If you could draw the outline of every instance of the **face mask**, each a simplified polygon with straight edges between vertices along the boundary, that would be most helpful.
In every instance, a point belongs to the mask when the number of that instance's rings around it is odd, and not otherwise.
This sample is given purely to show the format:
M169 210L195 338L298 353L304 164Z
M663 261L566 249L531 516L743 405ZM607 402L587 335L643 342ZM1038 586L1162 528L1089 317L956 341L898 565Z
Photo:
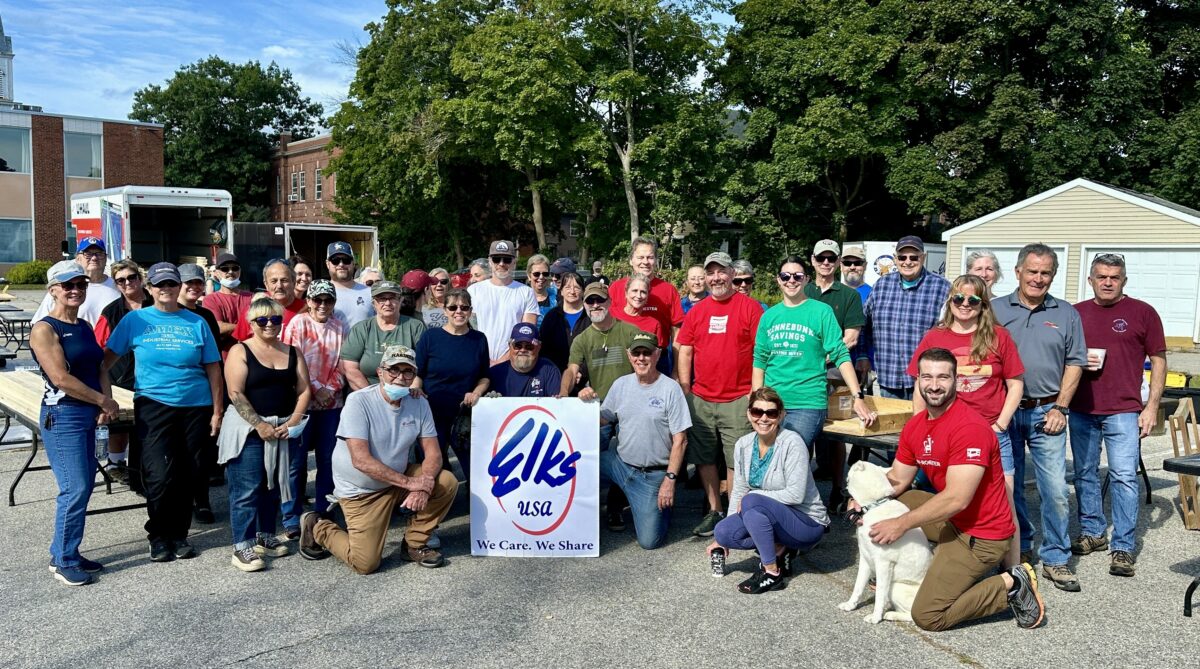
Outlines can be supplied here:
M235 279L232 278L228 279L224 279L220 280L221 287L232 289L238 287L240 284L240 279Z
M395 384L384 384L383 389L385 393L391 401L399 401L409 396L411 388Z
M303 433L310 416L304 415L299 424L288 427L288 439L294 439L299 438Z

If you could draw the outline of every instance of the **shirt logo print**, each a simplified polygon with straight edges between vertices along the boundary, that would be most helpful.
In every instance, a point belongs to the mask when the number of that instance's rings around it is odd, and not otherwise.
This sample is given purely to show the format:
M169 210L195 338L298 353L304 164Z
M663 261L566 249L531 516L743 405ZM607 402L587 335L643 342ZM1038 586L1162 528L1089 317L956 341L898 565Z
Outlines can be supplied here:
M925 455L931 455L933 446L933 441L932 436L927 436L923 443Z
M1125 333L1128 329L1129 325L1127 321L1121 318L1113 319L1112 330L1117 333Z
M977 460L981 458L982 453L980 448L966 448L966 457L969 459L973 459Z

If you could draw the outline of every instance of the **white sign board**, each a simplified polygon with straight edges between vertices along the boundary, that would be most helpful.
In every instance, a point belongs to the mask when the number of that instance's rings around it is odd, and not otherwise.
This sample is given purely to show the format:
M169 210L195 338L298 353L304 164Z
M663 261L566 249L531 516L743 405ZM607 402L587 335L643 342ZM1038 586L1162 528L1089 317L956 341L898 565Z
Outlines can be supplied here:
M865 263L864 282L872 286L882 276L897 271L895 264L895 241L867 241L865 242L847 242L842 248L853 245L862 246L867 256ZM926 268L931 272L946 275L945 266L946 246L942 244L932 244L926 243Z
M599 555L599 403L570 398L484 398L473 408L471 432L471 555L523 557L595 557Z

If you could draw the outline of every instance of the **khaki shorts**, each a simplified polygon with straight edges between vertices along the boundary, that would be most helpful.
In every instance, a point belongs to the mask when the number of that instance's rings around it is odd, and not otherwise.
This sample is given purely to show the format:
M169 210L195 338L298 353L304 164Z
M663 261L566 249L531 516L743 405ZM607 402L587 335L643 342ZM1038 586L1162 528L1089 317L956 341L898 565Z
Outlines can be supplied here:
M734 447L737 440L752 430L746 415L748 404L748 397L742 397L729 402L719 403L709 402L695 395L688 395L688 401L693 424L689 431L689 437L687 449L687 459L689 463L696 465L718 464L722 453L727 467L732 468L734 461Z

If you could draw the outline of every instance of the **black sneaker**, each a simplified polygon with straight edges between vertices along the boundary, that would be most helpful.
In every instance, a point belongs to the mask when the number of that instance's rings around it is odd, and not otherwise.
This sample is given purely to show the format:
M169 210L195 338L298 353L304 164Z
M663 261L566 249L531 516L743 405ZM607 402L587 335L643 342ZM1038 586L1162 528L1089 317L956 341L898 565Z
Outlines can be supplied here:
M781 577L791 577L794 573L795 565L795 561L799 553L798 549L786 548L784 552L777 557L777 564L779 565Z
M59 567L54 565L50 565L50 570L56 579L62 583L69 586L79 586L86 585L92 582L92 576L78 567Z
M288 545L285 541L281 541L275 536L270 535L258 537L255 544L252 548L256 554L261 556L282 557L286 556L291 553Z
M702 521L693 529L694 536L708 537L713 535L717 524L725 517L725 514L717 511L711 511L703 517Z
M150 540L150 560L156 562L166 562L173 561L176 557L170 545L166 540L160 539Z
M316 512L306 512L301 515L299 546L299 553L307 560L320 560L329 557L330 553L316 541L313 533L316 524L320 517Z
M723 577L726 572L726 549L718 546L710 552L709 559L712 576L719 578Z
M175 557L179 559L189 559L193 558L198 554L186 539L172 541L172 546Z
M193 516L195 521L200 524L211 524L215 523L215 517L211 509L206 506L198 506L194 508Z
M606 515L607 519L607 526L610 531L617 532L623 532L626 528L622 511L618 509L618 510L609 510Z
M1135 572L1135 561L1131 553L1123 550L1114 550L1111 554L1110 575L1128 577L1134 576Z
M240 549L234 549L231 561L232 566L244 572L254 572L262 570L266 568L266 563L251 547Z
M738 585L738 590L743 593L748 594L759 594L782 587L783 579L782 573L778 574L770 574L762 567L760 562L760 567L747 579L742 582Z
M1041 626L1045 619L1045 606L1037 587L1037 580L1033 567L1027 563L1022 563L1011 568L1009 572L1014 582L1014 590L1008 594L1008 604L1019 627L1026 629L1032 629Z

